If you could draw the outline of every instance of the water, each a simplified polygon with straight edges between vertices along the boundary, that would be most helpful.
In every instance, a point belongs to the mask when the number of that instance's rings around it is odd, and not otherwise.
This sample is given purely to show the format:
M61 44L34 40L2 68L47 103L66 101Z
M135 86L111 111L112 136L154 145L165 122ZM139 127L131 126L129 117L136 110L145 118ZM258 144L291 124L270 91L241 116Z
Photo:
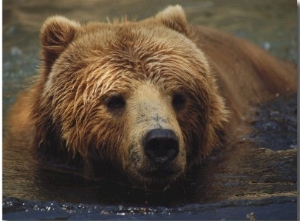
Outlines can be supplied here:
M187 176L185 182L176 185L164 192L144 192L107 179L97 182L87 181L75 176L40 170L33 164L29 164L31 155L27 150L5 150L3 154L3 205L4 219L174 219L266 219L296 219L297 181L297 160L296 137L297 130L296 95L288 98L280 97L270 103L264 104L257 110L257 119L251 123L255 129L253 134L248 138L230 146L224 151L215 153ZM128 18L142 19L150 16L174 2L170 0L160 1L155 0L97 1L7 0L3 0L3 100L4 120L18 92L31 83L39 62L39 29L43 21L50 15L60 14L83 22L93 20L106 21L106 17L119 17L126 14ZM259 45L278 57L293 61L297 60L296 38L297 34L297 10L295 2L282 0L246 1L235 0L227 1L218 0L204 1L181 0L176 2L184 7L190 22L215 27L247 39Z
M58 204L55 202L46 202L46 203L22 201L15 199L9 199L4 206L4 212L8 212L3 216L7 219L22 219L32 217L36 219L68 219L72 220L83 219L99 219L103 220L107 219L120 220L155 220L153 219L162 220L219 220L244 220L257 217L263 220L282 220L295 219L296 215L296 205L295 201L288 202L284 202L275 198L271 201L240 201L233 203L223 202L212 204L203 205L199 204L191 204L186 206L169 208L163 207L148 207L108 206L85 204L77 204L77 205L66 203L62 204ZM9 213L9 204L13 204L15 208L14 207L13 213ZM271 207L268 205L272 203Z

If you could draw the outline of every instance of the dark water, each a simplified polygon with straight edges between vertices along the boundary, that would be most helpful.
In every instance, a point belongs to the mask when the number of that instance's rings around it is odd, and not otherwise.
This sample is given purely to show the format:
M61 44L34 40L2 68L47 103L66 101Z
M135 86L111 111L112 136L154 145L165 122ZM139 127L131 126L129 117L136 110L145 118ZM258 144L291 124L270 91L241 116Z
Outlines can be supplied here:
M219 219L274 219L297 219L297 151L296 147L297 121L297 106L296 95L287 98L279 97L275 100L260 106L253 121L254 133L240 142L232 144L226 151L218 152L204 161L202 165L193 169L184 182L178 184L163 192L145 192L107 180L96 182L87 181L75 176L46 171L40 171L33 165L28 165L31 155L25 150L11 150L3 152L3 219ZM32 78L39 63L39 46L38 33L43 20L54 14L60 14L72 19L83 21L95 20L106 21L106 17L119 17L126 14L130 18L142 19L150 16L170 4L180 3L186 11L188 20L193 23L206 25L222 29L247 39L259 45L278 57L293 61L297 60L296 38L297 16L296 2L279 0L249 1L245 0L179 1L139 1L135 0L121 1L98 1L4 0L3 11L3 102L4 119L9 110L9 106L14 102L16 94L32 82Z

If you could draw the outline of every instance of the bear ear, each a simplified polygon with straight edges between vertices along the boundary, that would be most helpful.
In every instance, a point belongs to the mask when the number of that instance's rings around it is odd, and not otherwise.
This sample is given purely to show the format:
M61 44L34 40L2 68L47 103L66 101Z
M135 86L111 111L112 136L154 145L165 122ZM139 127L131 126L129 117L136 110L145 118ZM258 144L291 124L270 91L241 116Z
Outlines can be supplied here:
M67 47L73 39L77 30L80 28L80 24L61 16L54 16L47 19L44 23L41 29L40 36L42 51L42 58L48 70L50 70L54 62L58 57Z
M176 5L174 6L169 6L164 10L158 13L155 17L155 19L162 23L167 27L172 29L187 36L188 34L188 30L185 12L184 11L180 5Z

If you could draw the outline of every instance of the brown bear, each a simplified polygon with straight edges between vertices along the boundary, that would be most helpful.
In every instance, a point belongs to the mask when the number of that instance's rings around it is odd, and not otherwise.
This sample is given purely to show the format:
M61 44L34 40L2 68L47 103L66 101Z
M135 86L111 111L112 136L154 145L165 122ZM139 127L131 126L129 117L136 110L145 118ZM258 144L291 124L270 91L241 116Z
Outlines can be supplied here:
M79 174L89 179L95 179L107 175L113 171L125 177L135 186L148 189L155 188L163 189L183 176L192 165L200 163L202 159L210 154L214 148L222 147L227 140L241 137L249 132L248 118L250 108L277 95L294 93L296 89L296 65L278 60L257 47L241 39L213 29L188 24L181 6L171 6L153 17L139 22L124 21L111 23L89 23L85 25L57 16L49 18L41 28L42 63L36 83L19 97L11 112L9 123L10 148L31 148L41 166Z

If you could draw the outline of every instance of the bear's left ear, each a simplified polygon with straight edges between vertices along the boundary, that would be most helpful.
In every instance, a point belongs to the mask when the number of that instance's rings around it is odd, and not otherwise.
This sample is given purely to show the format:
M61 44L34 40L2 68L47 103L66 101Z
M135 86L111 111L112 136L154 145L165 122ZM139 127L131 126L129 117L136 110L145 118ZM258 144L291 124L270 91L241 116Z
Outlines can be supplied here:
M47 70L50 71L51 67L55 61L59 56L68 46L75 36L76 31L80 28L80 24L61 16L54 16L47 19L44 23L41 29L40 33L40 37L42 49L42 58L45 63Z
M174 6L169 6L164 10L158 13L155 17L155 19L163 24L167 27L174 30L187 36L188 34L188 30L185 12L184 11L180 5L176 5Z

